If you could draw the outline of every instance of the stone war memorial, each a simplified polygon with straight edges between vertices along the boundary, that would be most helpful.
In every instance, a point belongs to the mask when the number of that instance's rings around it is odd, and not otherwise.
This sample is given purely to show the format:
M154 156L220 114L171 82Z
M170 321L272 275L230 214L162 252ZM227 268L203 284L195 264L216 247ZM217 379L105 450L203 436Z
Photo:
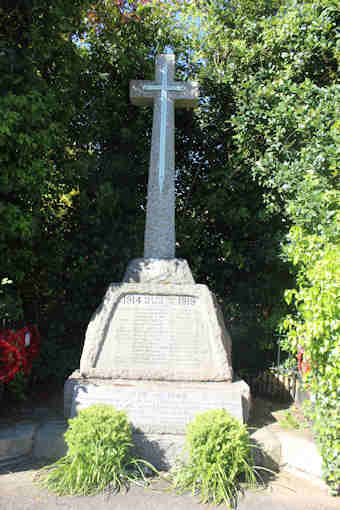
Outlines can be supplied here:
M184 443L186 426L198 413L223 407L242 422L247 419L250 397L248 385L243 381L234 381L231 360L231 340L224 324L224 320L215 297L205 285L195 283L187 261L175 258L175 188L174 111L176 107L193 108L198 104L199 91L197 83L174 81L175 63L174 54L157 55L155 81L130 81L130 99L136 106L149 105L153 108L153 121L143 258L134 259L129 263L122 282L110 284L102 302L92 317L87 329L79 371L74 372L65 384L65 417L74 417L79 410L96 403L104 403L126 411L133 428L137 453L159 468L169 468L181 454Z

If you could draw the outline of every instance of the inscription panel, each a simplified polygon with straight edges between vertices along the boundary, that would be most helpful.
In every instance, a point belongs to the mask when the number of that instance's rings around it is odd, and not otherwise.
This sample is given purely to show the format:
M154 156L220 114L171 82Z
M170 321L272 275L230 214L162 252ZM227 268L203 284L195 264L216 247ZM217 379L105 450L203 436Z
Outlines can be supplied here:
M152 369L155 365L159 368L173 366L175 371L187 371L199 369L203 360L207 360L209 356L209 342L202 341L207 335L206 327L199 311L198 300L197 296L183 295L139 294L135 293L122 296L116 307L113 318L110 323L106 340L102 346L96 365L97 368L113 367L121 369Z
M75 405L78 410L99 402L111 405L120 410L126 410L132 424L139 427L146 432L185 433L186 426L198 413L217 408L225 408L235 417L243 421L240 392L234 391L211 391L204 389L200 391L193 391L189 389L185 391L173 391L135 390L122 387L115 389L104 389L99 387L83 390L80 387L74 400L73 417L75 413Z

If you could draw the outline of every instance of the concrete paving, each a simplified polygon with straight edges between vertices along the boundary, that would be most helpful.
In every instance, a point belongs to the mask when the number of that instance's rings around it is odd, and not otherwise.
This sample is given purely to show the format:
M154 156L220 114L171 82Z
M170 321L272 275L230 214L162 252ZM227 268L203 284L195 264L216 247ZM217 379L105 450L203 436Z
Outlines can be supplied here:
M308 438L302 437L298 432L290 431L276 430L276 434L281 444L281 465L286 467L286 469L293 469L304 473L312 478L318 479L322 479L322 459L314 442Z
M156 485L154 491L149 488L133 487L127 492L108 495L99 494L94 496L72 497L60 497L41 489L34 481L37 467L32 464L21 465L15 472L3 472L0 476L0 510L142 510L222 510L227 508L223 505L217 507L211 504L203 505L198 498L188 493L180 496L168 490L164 483ZM281 474L277 480L270 483L267 488L255 491L247 491L239 500L236 510L339 510L339 498L333 498L324 491L307 481L302 481L289 474Z

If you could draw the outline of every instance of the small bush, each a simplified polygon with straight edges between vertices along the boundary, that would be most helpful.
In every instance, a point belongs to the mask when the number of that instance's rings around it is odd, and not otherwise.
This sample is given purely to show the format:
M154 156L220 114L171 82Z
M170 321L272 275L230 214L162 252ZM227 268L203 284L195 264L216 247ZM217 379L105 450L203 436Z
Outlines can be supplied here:
M186 443L186 449L188 456L187 462L181 462L173 472L173 486L180 490L191 489L193 494L200 494L203 504L211 500L216 504L224 503L229 504L235 502L240 483L244 482L253 486L257 484L255 473L252 463L252 457L250 447L250 439L246 427L230 415L223 409L217 409L200 414L187 426Z
M75 494L82 495L95 493L108 487L114 490L119 490L130 481L139 477L144 478L143 466L153 467L144 461L136 459L129 453L132 445L132 432L125 411L118 411L112 406L97 404L80 411L77 417L69 420L69 427L64 436L68 447L67 454L51 466L43 469L39 476L41 485L61 495L68 494Z

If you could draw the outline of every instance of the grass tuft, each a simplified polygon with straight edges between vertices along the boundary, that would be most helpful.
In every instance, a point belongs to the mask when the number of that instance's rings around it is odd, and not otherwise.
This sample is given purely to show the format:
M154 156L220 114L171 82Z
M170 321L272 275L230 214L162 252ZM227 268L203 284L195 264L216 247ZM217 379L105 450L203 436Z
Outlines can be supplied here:
M60 495L91 495L104 490L115 492L127 487L130 483L139 482L147 483L146 471L157 473L156 469L149 463L141 459L137 459L131 455L132 433L125 411L118 411L111 406L97 404L80 411L77 417L69 420L69 427L64 436L68 447L66 456L39 471L37 479L40 485Z
M179 492L190 490L193 495L198 495L203 503L213 502L218 505L222 503L235 508L239 491L244 487L253 488L258 487L258 480L252 457L249 434L245 426L231 416L223 409L218 409L199 414L187 425L186 442L187 460L179 462L172 472L172 485Z

